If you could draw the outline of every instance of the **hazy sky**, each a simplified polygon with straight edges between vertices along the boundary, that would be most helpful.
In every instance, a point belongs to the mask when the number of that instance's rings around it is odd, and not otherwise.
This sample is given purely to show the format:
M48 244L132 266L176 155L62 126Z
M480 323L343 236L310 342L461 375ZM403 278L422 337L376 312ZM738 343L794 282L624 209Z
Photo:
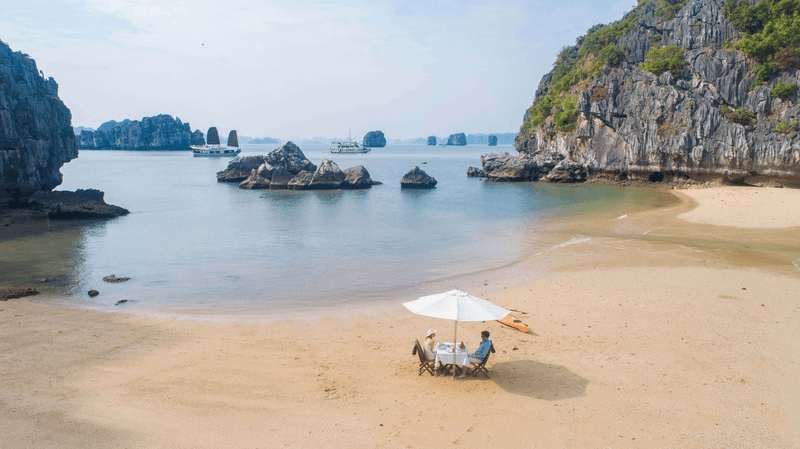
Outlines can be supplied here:
M635 0L553 0L531 1L430 0L426 1L240 0L211 1L203 0L1 0L0 38L14 50L29 54L47 77L53 76L59 84L60 97L73 113L73 125L95 127L108 120L136 119L161 113L179 117L205 133L210 125L222 130L238 129L239 135L287 139L318 136L346 136L349 127L356 138L371 130L382 130L389 139L468 133L517 132L540 79L551 68L560 47L571 44L593 24L615 21L634 6Z

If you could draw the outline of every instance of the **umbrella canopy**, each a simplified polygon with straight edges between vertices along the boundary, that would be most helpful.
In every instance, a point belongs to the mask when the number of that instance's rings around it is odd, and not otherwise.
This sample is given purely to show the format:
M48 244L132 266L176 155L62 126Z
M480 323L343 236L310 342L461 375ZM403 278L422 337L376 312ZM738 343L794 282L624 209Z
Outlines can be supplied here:
M407 309L416 314L437 318L448 319L458 321L485 321L502 319L511 312L488 301L471 295L465 292L456 289L444 293L422 297L414 301L408 302L403 304Z
M508 315L511 312L486 300L468 294L456 289L444 293L422 297L414 301L408 302L403 304L407 309L416 314L437 318L455 320L454 343L457 344L457 322L462 321L481 321L498 320ZM454 366L453 375L455 376L456 371Z

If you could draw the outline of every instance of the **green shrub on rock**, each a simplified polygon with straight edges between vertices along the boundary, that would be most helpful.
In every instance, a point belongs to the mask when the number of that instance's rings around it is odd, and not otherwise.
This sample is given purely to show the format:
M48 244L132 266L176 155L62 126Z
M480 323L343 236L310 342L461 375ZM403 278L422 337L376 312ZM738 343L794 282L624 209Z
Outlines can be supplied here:
M731 120L736 123L744 126L748 126L752 125L755 119L756 114L754 111L750 111L741 108L737 109L733 115L732 114Z
M565 97L562 103L562 109L554 113L553 116L556 126L559 131L566 132L572 131L577 126L577 120L580 114L576 107L577 101L577 95L570 95Z
M770 94L772 98L779 97L782 99L786 99L787 98L795 93L797 89L797 83L788 84L784 84L779 79L777 85L771 90Z
M652 49L646 53L647 61L639 66L642 69L648 71L656 75L660 75L666 71L670 71L674 78L680 78L686 62L683 58L685 50L675 45L665 47L658 49Z
M759 83L767 82L771 76L774 71L772 63L766 63L756 67L755 71L756 71L757 78Z
M775 132L782 133L788 133L797 129L797 122L791 122L781 121L775 128Z
M742 39L732 47L753 57L759 65L756 69L759 81L766 82L775 70L792 70L798 67L800 58L795 49L800 43L800 0L761 0L751 5L751 0L726 0L723 11L728 20L742 33Z

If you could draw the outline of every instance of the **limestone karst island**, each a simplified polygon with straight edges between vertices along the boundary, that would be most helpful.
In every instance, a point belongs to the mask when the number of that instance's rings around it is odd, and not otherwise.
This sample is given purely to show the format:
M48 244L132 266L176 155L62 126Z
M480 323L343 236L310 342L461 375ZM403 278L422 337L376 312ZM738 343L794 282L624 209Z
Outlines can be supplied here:
M443 2L373 2L231 3L209 15L201 4L67 2L9 3L0 41L0 448L686 448L799 448L800 424L800 0L631 0L626 13L617 2Z

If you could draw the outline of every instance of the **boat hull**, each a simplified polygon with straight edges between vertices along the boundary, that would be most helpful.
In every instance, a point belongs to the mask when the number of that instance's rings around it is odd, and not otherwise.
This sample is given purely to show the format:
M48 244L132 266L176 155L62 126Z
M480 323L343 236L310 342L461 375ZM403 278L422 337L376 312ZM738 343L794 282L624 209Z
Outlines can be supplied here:
M241 151L241 149L237 147L213 146L191 146L194 157L236 157Z
M242 150L238 150L234 152L216 153L211 153L193 152L193 156L196 157L233 157L238 155L241 151Z
M357 150L348 150L330 149L330 153L341 154L362 154L370 152L372 150L369 148L360 148Z

